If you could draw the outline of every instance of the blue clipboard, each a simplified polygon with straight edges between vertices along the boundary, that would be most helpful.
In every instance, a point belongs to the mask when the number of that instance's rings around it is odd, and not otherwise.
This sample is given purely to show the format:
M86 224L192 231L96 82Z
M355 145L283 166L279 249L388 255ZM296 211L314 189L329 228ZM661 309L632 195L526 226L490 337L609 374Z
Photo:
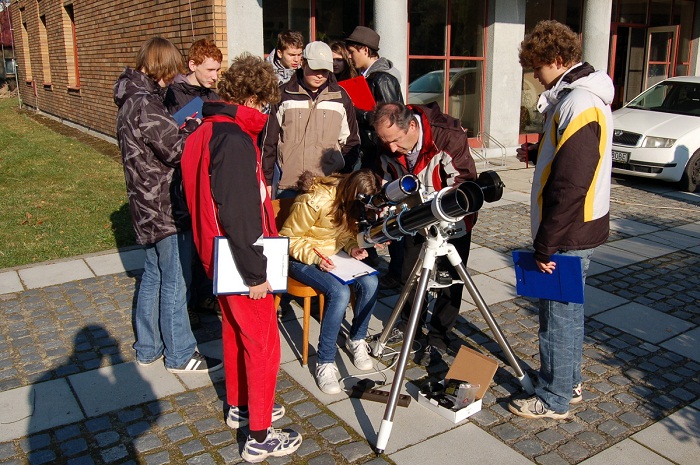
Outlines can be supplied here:
M513 260L515 265L516 281L516 293L522 296L539 298L557 301L584 304L584 286L582 262L580 257L574 256L555 254L550 257L556 264L556 268L552 274L541 272L535 263L534 252L526 251L513 251Z
M174 114L172 115L176 122L178 126L182 126L185 122L188 117L197 117L201 118L202 114L202 109L204 101L199 97L195 97L189 102Z

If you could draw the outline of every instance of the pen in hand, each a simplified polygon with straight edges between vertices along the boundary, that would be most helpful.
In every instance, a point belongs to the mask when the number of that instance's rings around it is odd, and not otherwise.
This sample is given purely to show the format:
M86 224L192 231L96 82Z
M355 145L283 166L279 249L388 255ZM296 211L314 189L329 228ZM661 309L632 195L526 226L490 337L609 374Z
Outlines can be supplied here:
M321 253L318 249L314 248L313 249L314 253L320 257L322 261L326 263L327 265L332 267L333 265L332 261L327 257Z
M194 112L191 116L186 118L184 123L181 125L179 129L183 129L187 125L187 121L196 117L199 112Z

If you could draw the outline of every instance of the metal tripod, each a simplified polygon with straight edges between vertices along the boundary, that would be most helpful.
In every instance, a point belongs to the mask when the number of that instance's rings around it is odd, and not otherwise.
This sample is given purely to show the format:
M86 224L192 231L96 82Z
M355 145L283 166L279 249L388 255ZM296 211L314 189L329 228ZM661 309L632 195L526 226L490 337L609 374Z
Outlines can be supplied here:
M404 288L383 331L374 346L372 352L375 357L381 356L389 336L412 290L418 284L398 361L396 370L385 412L377 437L376 453L383 453L391 433L396 406L405 374L406 365L413 344L424 299L429 289L439 287L445 287L429 282L437 257L446 256L454 268L485 319L521 385L530 394L534 394L534 388L529 377L521 368L517 359L469 274L454 246L447 242L445 230L450 225L442 222L439 227L429 227L427 240L423 245L418 259L411 273L411 278Z

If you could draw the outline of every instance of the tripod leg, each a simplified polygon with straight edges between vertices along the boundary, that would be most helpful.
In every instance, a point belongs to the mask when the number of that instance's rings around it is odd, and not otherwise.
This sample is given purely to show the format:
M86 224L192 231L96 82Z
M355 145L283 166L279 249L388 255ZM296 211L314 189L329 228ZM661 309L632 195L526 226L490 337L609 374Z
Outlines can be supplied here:
M409 296L415 285L423 262L422 258L419 258L411 272L409 282L406 283L397 301L390 317L386 323L382 332L372 348L372 354L376 357L381 357L386 346L386 342L399 317L400 314Z
M432 267L435 261L435 257L431 254L431 260L424 256L424 266L419 280L415 298L406 330L393 381L385 412L377 437L376 451L380 454L384 451L393 427L393 419L405 372L406 364L408 360L417 328L422 308L423 301L427 292L428 284Z
M515 355L497 323L493 317L487 305L483 299L457 252L453 245L448 255L450 262L455 268L464 284L491 330L497 342L503 351L507 360L514 371L517 379L528 394L534 394L534 388L530 378L522 369Z

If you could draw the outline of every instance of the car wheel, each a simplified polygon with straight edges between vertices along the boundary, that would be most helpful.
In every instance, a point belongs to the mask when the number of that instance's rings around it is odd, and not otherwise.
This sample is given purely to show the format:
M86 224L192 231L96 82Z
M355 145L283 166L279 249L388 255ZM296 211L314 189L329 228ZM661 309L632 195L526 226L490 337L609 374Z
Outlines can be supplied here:
M692 156L687 164L679 184L680 189L689 192L694 192L700 184L700 150L698 150Z

